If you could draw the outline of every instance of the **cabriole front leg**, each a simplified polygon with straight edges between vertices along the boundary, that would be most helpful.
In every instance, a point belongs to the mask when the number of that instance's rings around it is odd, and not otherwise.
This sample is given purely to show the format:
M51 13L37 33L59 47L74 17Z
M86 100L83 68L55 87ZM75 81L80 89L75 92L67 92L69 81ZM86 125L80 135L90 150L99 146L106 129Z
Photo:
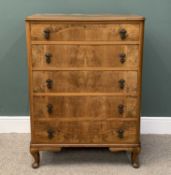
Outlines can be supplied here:
M139 168L139 158L140 148L136 148L132 150L134 151L131 152L131 162L133 167L135 168Z
M40 159L40 155L38 150L33 148L30 148L30 152L33 157L34 160L32 164L32 168L38 168L39 167Z

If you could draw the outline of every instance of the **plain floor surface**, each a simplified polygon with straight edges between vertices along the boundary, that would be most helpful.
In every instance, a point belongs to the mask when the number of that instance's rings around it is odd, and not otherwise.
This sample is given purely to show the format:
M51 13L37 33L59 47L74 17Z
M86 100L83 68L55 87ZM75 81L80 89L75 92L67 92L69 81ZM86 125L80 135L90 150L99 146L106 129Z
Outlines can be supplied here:
M139 158L140 160L140 169L135 169L131 167L129 155L123 152L117 153L112 153L108 151L108 149L83 148L79 149L72 149L74 148L65 149L58 153L49 152L45 152L41 153L41 158L40 167L37 169L32 169L31 166L32 158L29 152L30 134L0 134L0 175L171 175L171 135L142 135L141 138L142 146L142 150Z

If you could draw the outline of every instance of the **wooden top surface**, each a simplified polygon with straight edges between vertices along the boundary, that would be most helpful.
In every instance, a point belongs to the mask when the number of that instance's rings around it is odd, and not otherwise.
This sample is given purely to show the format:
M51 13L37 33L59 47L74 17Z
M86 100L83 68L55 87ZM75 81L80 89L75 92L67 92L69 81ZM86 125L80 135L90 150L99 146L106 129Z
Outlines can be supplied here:
M34 14L34 15L26 17L26 21L46 21L44 20L53 21L104 21L127 20L144 20L144 18L143 16L133 15L127 14L129 15L124 15L106 14Z

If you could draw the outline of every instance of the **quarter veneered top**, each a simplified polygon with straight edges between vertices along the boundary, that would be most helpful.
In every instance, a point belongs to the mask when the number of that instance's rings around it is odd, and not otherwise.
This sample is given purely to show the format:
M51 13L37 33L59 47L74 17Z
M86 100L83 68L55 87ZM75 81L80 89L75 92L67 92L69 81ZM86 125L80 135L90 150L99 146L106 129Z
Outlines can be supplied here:
M34 14L34 15L26 17L26 21L43 21L47 20L48 21L104 21L127 20L142 20L146 19L142 16L134 15L127 14L129 15L124 15L106 14Z

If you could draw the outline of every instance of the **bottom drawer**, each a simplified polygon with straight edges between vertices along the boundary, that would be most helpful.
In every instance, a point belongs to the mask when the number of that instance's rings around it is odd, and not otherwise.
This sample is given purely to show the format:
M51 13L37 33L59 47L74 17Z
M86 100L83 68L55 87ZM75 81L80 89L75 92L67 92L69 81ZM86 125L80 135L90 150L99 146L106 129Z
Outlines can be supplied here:
M138 132L137 128L138 122L136 121L118 121L114 120L106 121L57 121L52 120L50 121L34 121L33 131L32 136L32 143L45 143L54 144L52 143L61 144L108 144L137 143L138 139Z

